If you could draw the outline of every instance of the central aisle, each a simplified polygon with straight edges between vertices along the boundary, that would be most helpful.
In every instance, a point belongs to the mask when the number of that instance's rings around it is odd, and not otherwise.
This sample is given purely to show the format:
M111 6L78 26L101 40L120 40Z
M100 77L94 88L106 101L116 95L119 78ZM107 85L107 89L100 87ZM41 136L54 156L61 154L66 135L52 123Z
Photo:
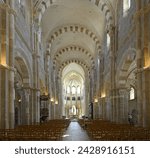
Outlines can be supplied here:
M62 140L65 141L90 141L90 139L87 134L86 131L81 128L78 122L71 122L65 134L64 135Z

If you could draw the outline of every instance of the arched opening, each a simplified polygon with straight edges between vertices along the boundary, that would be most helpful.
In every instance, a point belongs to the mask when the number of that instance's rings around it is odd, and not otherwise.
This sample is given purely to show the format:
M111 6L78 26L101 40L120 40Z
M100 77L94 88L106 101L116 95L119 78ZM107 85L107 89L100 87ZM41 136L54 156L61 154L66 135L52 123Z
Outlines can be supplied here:
M135 98L135 91L134 87L131 87L130 90L129 94L129 98L130 100L134 100Z
M110 39L110 36L107 32L107 49L109 52L110 46L110 41L111 43Z
M128 121L128 114L131 114L133 110L137 110L137 105L136 88L137 88L136 85L137 80L136 79L136 72L137 68L136 59L136 51L133 49L128 49L122 59L123 59L121 62L120 71L118 71L119 76L118 77L118 98L119 102L118 109L118 113L123 121Z
M47 121L49 117L49 112L50 114L49 109L49 101L50 97L48 93L47 88L46 88L44 83L40 78L40 122L44 122Z
M126 16L128 13L129 8L130 10L131 4L131 0L123 0L123 16Z
M27 87L29 87L29 75L28 70L25 63L23 59L19 57L16 57L15 60L15 68L16 70L14 80L15 96L14 100L15 122L15 126L16 126L24 124L28 124L29 122L29 94L26 88Z
M15 108L15 126L27 123L25 121L26 116L24 115L26 115L25 110L26 112L26 106L25 104L26 100L25 91L23 87L23 81L22 77L19 73L18 70L15 74L15 80L14 85L15 83L14 87L15 85L15 98L14 102Z
M83 68L79 65L74 63L70 63L72 64L67 65L64 69L62 73L63 92L62 96L63 102L63 116L65 116L67 118L71 118L73 117L78 118L83 117L81 116L85 114L85 89L84 76L84 72Z

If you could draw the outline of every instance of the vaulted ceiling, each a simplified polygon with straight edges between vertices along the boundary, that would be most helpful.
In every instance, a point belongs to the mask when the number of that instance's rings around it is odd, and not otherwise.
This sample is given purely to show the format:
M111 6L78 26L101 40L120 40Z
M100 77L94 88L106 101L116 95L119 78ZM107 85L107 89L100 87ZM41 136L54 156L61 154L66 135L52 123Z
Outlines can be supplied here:
M101 52L101 47L105 30L105 28L114 23L114 13L113 11L116 4L116 0L34 0L34 17L42 29L42 36L44 43L45 51L49 49L53 63L57 66L58 70L62 71L65 66L71 63L76 63L82 66L85 72L89 72L91 68L95 66L95 58L97 54Z

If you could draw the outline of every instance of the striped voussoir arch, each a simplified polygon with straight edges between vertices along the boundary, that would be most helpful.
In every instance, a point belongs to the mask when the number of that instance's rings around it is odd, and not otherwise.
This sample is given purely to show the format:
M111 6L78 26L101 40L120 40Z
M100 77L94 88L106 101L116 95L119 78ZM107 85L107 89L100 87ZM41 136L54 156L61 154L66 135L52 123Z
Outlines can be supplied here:
M75 63L81 66L85 71L86 72L89 74L90 74L90 67L86 65L88 64L84 63L86 62L80 59L70 59L65 61L59 66L58 70L59 74L61 74L64 68L68 65L72 63Z
M103 13L106 19L107 23L107 25L110 24L114 24L114 15L112 7L109 1L110 0L89 0L89 1L97 6ZM34 5L34 14L35 12L34 16L36 20L37 18L40 24L42 17L42 16L48 7L49 7L54 3L58 1L56 0L39 0L35 2Z
M66 53L72 52L73 54L76 50L77 51L85 55L85 57L89 58L90 62L91 60L91 65L94 66L94 58L90 52L86 49L80 46L72 45L62 48L56 52L54 58L53 57L54 62L56 62L58 58L59 58Z

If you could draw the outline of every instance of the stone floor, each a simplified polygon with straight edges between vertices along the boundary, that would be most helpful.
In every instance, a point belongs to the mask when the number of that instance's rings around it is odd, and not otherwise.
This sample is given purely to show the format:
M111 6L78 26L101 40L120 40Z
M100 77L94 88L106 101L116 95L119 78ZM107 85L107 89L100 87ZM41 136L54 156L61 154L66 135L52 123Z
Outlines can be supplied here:
M90 139L87 134L85 130L82 129L77 121L72 121L69 126L66 132L63 137L63 141L90 141Z

